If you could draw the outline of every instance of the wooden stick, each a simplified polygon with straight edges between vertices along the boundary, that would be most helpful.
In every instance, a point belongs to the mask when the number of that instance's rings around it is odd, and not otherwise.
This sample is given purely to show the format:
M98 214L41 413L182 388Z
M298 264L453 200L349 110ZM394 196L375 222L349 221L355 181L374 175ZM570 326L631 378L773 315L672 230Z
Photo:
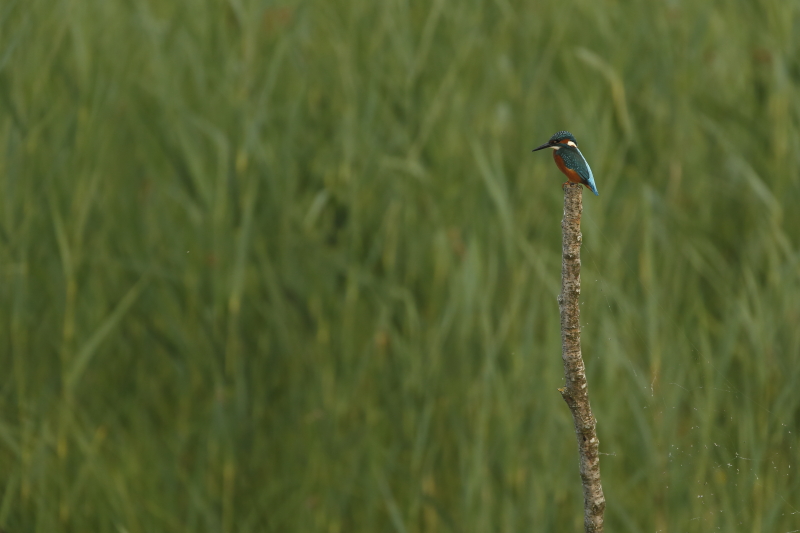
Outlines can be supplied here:
M584 497L584 521L586 533L603 533L605 501L601 484L599 465L599 443L596 433L596 421L590 407L584 361L581 354L579 297L580 293L580 248L582 240L580 225L582 210L582 185L577 183L564 184L565 197L564 206L562 253L562 288L558 298L561 320L562 352L565 374L565 387L558 390L572 412L580 456L580 468Z

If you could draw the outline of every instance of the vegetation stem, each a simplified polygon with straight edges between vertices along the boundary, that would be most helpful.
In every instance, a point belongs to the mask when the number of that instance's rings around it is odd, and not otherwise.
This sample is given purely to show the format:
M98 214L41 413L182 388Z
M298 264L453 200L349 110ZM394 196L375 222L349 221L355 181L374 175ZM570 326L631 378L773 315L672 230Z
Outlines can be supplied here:
M605 501L601 484L599 465L599 443L596 433L596 421L590 407L585 367L581 354L579 297L580 293L580 250L582 239L580 228L582 209L582 185L578 183L565 184L564 217L562 221L562 288L558 298L561 322L562 352L565 374L565 386L559 390L573 416L580 457L580 473L583 485L585 533L599 533L603 532Z

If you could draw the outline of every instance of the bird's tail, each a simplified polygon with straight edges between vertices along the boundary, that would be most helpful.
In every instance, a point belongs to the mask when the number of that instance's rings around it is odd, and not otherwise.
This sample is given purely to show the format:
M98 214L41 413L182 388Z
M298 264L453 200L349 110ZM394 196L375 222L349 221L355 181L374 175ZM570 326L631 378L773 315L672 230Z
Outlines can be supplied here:
M593 179L590 179L584 182L585 187L586 186L597 196L599 196L599 193Z

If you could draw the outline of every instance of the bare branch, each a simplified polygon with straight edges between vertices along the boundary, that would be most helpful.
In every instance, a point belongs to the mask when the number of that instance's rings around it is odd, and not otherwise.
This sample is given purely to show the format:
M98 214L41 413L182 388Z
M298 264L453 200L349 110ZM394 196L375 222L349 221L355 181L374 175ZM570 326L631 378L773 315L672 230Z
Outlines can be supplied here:
M580 250L582 239L580 228L582 209L582 185L578 183L564 184L565 193L562 251L562 289L558 298L561 320L562 352L565 374L565 387L558 390L572 412L580 456L580 473L583 486L585 515L584 520L586 533L603 533L605 501L601 484L599 465L599 443L596 433L596 421L590 407L584 361L581 354L579 297L580 293Z

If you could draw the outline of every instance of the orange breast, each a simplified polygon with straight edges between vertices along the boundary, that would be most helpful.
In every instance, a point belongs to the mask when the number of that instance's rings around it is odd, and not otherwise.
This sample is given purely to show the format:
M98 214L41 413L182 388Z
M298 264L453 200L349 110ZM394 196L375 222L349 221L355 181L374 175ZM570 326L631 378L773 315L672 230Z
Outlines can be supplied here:
M554 150L553 157L558 167L567 177L569 181L576 183L582 183L582 180L579 174L575 171L571 169L567 168L558 152Z

